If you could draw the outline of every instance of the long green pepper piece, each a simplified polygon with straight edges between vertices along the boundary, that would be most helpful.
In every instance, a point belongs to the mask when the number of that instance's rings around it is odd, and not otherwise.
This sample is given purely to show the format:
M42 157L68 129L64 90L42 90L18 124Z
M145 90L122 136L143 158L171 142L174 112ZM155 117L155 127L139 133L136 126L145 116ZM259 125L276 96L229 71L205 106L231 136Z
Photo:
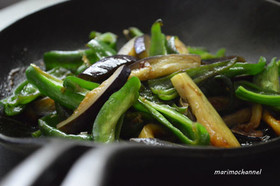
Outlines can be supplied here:
M173 110L168 108L151 102L140 97L139 98L138 100L140 104L141 104L147 109L149 113L153 115L153 117L170 130L173 134L177 136L179 140L185 144L192 145L207 145L210 143L210 139L209 134L207 131L201 124L197 123L193 123L192 121L185 117L181 114ZM170 120L176 121L177 127L176 127L167 120L162 114L168 116ZM184 134L188 134L190 136L188 136Z
M98 87L99 85L100 84L96 83L82 79L78 77L74 76L69 76L65 78L63 82L63 86L67 88L71 89L76 92L83 92L88 93L86 92L94 89Z
M63 87L63 81L43 71L37 66L33 64L32 64L27 68L26 72L26 76L29 82L38 88L40 92L44 95L45 95L56 101L62 105L70 109L76 109L84 97L83 95L73 92Z
M102 107L97 116L94 122L93 127L92 133L94 141L97 142L108 143L112 142L116 140L116 131L116 127L119 120L124 113L136 102L138 97L139 97L139 90L141 86L141 84L140 80L136 77L131 77L121 89L110 96L109 98Z
M276 62L276 58L273 58L267 66L263 71L263 72L254 77L254 83L258 86L266 90L274 91L276 92L280 92L279 78L278 69L278 63ZM265 63L266 63L266 59L263 57L261 57L259 61Z
M166 49L165 44L166 39L164 34L161 31L162 20L158 20L152 25L151 32L151 39L150 52L150 56L162 55L166 55L167 53Z
M280 110L280 96L279 89L280 91L279 82L278 65L276 61L276 58L273 58L263 72L254 77L254 81L257 85L254 87L251 86L252 90L250 90L241 85L236 89L235 93L238 98L248 101L265 105L269 106L274 109L276 110ZM262 57L261 56L260 61L266 61L266 59ZM275 92L273 93L268 93L270 92Z
M5 114L9 116L13 116L21 113L24 109L27 104L33 101L37 98L42 95L38 89L33 85L26 80L25 80L17 86L17 87L12 95L6 98L1 100L0 103L3 104ZM47 72L58 79L64 79L71 72L63 68L55 68Z
M81 134L77 135L67 134L47 124L47 122L41 119L38 120L40 130L43 136L59 137L62 138L78 140L92 140L92 136L90 135L85 134Z
M47 70L49 70L59 66L59 67L63 67L72 71L75 72L78 68L80 66L84 63L83 58L86 57L89 61L93 62L98 60L94 54L94 51L90 49L85 49L87 50L66 51L56 51L58 50L51 51L44 53L44 57L43 58L46 69Z

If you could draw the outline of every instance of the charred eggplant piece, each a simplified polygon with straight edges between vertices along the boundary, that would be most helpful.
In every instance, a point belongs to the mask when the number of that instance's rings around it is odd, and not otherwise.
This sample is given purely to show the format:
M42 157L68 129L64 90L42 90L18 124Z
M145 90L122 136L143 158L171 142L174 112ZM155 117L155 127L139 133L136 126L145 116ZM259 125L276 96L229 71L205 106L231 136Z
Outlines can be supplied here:
M111 76L115 70L119 67L123 65L129 65L135 62L137 60L134 57L125 55L114 55L116 56L112 56L104 58L101 60L97 62L92 65L79 75L80 78L90 81L95 82L102 82Z
M87 94L79 106L69 118L61 122L57 126L57 128L66 133L78 134L79 132L86 131L91 131L92 125L99 111L103 105L113 93L119 90L126 82L128 78L130 73L130 69L123 65L116 70L112 75L97 88L94 89Z
M163 55L151 57L140 60L135 63L133 63L130 67L132 71L130 76L136 76L142 81L156 78L171 74L171 73L182 70L196 67L200 66L200 61L201 63L200 57L197 55L191 55L175 54L171 54L169 55Z
M136 38L134 43L134 47L135 51L137 57L141 59L148 57L149 57L150 43L150 37L147 35L143 35L141 36Z

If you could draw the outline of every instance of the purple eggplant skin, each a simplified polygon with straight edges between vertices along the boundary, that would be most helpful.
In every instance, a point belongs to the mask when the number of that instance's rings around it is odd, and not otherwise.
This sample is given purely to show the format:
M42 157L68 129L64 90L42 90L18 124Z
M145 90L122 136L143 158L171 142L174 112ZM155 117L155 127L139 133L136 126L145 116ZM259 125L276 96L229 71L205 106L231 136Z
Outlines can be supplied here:
M57 125L57 128L62 131L69 134L77 134L81 132L87 132L92 130L92 126L95 119L100 110L103 105L113 93L117 91L126 83L131 71L126 65L122 65L105 81L98 87L89 92L85 97L78 107L71 116Z
M115 56L106 57L95 63L88 68L77 77L90 81L100 83L107 79L108 78L113 74L116 69L122 65L129 65L133 63L137 60L135 57L126 55L113 55Z
M139 59L143 59L144 58L149 57L150 43L150 36L146 35L141 35L143 36L140 36L135 39L134 46L136 55Z

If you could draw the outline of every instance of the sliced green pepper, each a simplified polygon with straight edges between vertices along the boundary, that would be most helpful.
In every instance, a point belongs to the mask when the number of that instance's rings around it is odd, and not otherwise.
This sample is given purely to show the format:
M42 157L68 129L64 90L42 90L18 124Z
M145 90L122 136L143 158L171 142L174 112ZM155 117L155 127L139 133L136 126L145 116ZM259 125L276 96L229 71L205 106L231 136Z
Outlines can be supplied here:
M198 123L194 123L188 118L182 114L173 110L166 106L157 104L149 101L140 97L139 97L138 101L144 106L149 113L153 115L153 117L166 127L184 143L186 144L193 145L207 145L210 143L210 139L209 134L206 129L202 125ZM173 121L173 125L162 115L163 114L167 117L172 121Z
M63 84L64 87L70 89L75 92L82 92L87 93L89 89L90 90L94 90L93 89L98 87L100 85L97 83L91 82L77 77L75 76L69 76L64 79Z
M87 50L66 51L50 51L45 53L44 56L44 63L47 71L56 67L62 67L71 70L72 72L76 72L79 67L85 63L85 59L91 64L99 60L99 58L95 55L95 51L91 49L87 49Z
M82 100L83 100L84 96L78 93L72 91L63 87L63 81L41 70L40 68L33 64L32 64L27 68L26 72L26 76L29 82L38 88L39 91L44 95L49 97L64 106L70 109L76 109Z
M280 108L280 94L270 95L272 94L263 94L262 92L258 92L252 91L247 89L242 86L239 86L236 90L235 92L237 97L243 100L261 104L271 106L276 109Z
M113 49L116 50L117 37L118 36L113 33L109 32L102 33L94 31L92 31L89 38L92 39L93 39L104 42L108 45Z
M161 32L162 20L158 20L152 25L151 32L151 37L150 52L150 56L163 55L167 54L166 50L165 45L166 38L164 34Z
M144 34L139 28L135 27L129 27L129 28L124 30L123 32L126 38L129 40L135 37L138 37L144 35Z
M87 45L89 47L94 51L96 55L99 59L99 60L104 57L115 55L117 54L115 50L113 49L108 45L104 42L99 40L94 39L90 41L89 41Z
M255 85L248 83L245 84L246 88L239 83L239 85L235 92L237 97L243 100L244 100L265 105L269 106L274 109L279 110L280 108L280 96L279 89L280 91L279 83L278 64L277 66L276 58L273 58L269 64L262 73L258 74L254 79ZM261 57L259 61L266 61L265 58Z
M254 77L254 81L256 85L266 90L270 90L272 91L279 92L280 90L279 79L278 68L279 68L275 57L271 61L264 70L263 72ZM263 57L261 57L259 61L265 63L266 63L266 59Z
M2 100L1 99L1 103L4 107L4 110L5 114L9 116L13 116L18 114L22 112L24 109L26 104L27 104L34 100L41 95L41 94L38 89L31 84L26 80L23 82L17 87L12 95Z
M57 115L50 115L52 116L47 116L43 118L38 120L39 127L42 135L44 136L59 137L68 139L81 140L92 140L92 136L87 134L81 134L77 135L67 134L59 130L52 126L59 122L59 117L58 119Z
M138 91L139 91L141 84L140 80L136 77L131 77L126 83L120 90L111 95L104 105L103 105L96 118L93 125L92 136L93 134L94 141L98 142L107 143L112 142L116 140L116 126L120 118L134 103L137 99L139 95Z
M68 69L77 74L81 72L89 66L104 57L110 56L116 54L116 51L110 47L107 43L101 40L103 38L98 38L100 39L95 39L91 40L88 44L89 49L84 50L68 51L54 51L46 52L44 55L44 61L46 69L47 70L49 70L56 67L62 67Z
M208 50L204 48L198 47L188 47L188 50L190 54L193 54L200 55L202 60L217 58L224 57L225 55L226 50L223 48L219 49L214 56L213 54L212 54L208 52Z
M26 104L27 104L31 102L37 98L42 95L38 89L33 85L31 84L26 80L25 80L15 89L13 95L10 96L0 101L4 106L4 110L6 115L11 116L16 115L20 113L24 110ZM68 75L71 73L67 70L62 68L55 68L49 71L48 72L48 73L58 78L59 79L63 79Z
M256 75L260 73L264 70L266 63L266 61L261 58L260 59L258 63L250 63L238 62L233 66L221 74L226 75L228 77L234 77L240 75Z

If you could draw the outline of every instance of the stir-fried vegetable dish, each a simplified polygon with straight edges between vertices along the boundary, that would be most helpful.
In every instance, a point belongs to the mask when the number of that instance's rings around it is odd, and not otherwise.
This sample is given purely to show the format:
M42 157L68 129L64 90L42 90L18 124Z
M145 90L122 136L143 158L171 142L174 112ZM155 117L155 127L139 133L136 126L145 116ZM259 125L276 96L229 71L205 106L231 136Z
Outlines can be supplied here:
M260 56L259 61L246 61L246 58L237 55L227 56L224 49L218 50L214 55L204 48L191 46L182 42L178 36L166 35L162 32L162 21L158 20L152 25L150 34L145 34L136 27L130 27L123 32L128 41L118 50L117 46L117 36L110 32L102 33L94 31L90 32L90 39L85 48L74 51L51 51L44 53L43 59L44 65L32 64L25 69L26 80L19 84L10 96L2 99L3 114L12 118L21 115L34 121L32 137L41 137L48 136L72 139L93 141L97 143L108 143L126 140L151 144L168 145L172 144L226 147L236 147L267 141L280 135L280 100L279 69L280 61L274 58L269 61Z

